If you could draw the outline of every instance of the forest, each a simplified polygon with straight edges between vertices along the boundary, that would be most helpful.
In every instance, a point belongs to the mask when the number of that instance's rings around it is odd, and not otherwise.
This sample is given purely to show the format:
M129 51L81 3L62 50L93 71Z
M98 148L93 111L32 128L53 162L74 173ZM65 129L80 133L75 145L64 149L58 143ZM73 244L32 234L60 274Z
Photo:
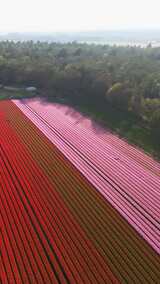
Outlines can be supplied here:
M4 93L3 86L9 86L21 88L32 86L37 88L36 95L44 97L48 100L63 102L70 104L101 122L106 126L131 142L141 147L146 151L160 158L160 47L154 48L150 44L145 48L138 46L118 46L87 44L81 44L76 42L68 43L58 43L36 42L30 41L24 42L0 41L0 96Z

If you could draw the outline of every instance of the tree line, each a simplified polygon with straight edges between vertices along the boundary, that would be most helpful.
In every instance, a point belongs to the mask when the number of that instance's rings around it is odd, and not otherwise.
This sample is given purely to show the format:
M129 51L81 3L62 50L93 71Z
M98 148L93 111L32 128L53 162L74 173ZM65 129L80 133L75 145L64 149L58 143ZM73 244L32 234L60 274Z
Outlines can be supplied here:
M140 124L149 129L159 144L160 142L160 48L154 48L150 45L144 48L134 46L121 47L106 45L82 44L75 42L63 44L59 43L35 42L31 41L25 42L19 42L5 41L0 43L0 85L19 86L19 87L28 86L34 86L39 90L39 94L51 99L63 98L77 105L90 107L102 113L107 112L109 108L114 110L114 115L119 112L123 112L129 117L135 117L135 121Z

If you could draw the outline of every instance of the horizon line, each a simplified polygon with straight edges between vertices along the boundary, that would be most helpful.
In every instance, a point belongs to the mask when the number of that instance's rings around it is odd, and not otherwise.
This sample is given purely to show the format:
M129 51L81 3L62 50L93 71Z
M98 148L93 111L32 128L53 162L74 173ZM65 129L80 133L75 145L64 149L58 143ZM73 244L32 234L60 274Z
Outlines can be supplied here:
M112 29L102 28L94 29L78 30L64 30L46 31L30 30L26 31L0 31L0 34L6 35L7 34L19 34L38 33L44 34L61 33L80 33L97 32L138 32L155 31L160 31L160 27L152 27L147 28L123 28L119 29L114 28Z

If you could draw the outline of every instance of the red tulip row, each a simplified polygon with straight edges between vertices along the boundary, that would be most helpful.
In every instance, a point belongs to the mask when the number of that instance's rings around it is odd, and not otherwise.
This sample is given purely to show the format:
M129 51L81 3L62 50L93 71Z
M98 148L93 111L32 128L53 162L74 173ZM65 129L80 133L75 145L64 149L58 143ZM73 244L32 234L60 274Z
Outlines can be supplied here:
M159 221L160 217L160 178L156 175L157 172L153 173L140 165L138 165L129 157L124 157L117 152L111 145L106 145L99 140L94 135L83 128L76 128L70 119L65 118L65 115L54 107L47 105L44 106L38 102L31 102L26 105L16 102L16 103L21 109L39 128L72 162L103 195L129 222L152 246L160 254L160 225ZM155 162L156 169L158 169Z
M3 276L6 280L11 279L10 283L119 283L158 283L160 275L159 270L159 257L154 251L102 196L63 155L20 111L12 102L2 102L0 106L0 111L4 112L3 118L0 125L1 136L2 176L2 183L3 229L4 227L2 258L4 259Z
M1 194L2 221L4 242L3 245L3 252L2 256L4 259L6 275L2 275L5 277L4 282L17 283L106 283L119 283L116 279L106 263L96 249L88 239L67 208L60 196L57 192L55 187L51 185L48 179L29 154L22 142L11 127L9 122L2 120L0 125L1 135L1 145L0 150L1 158L1 167L2 171L1 180L2 187Z

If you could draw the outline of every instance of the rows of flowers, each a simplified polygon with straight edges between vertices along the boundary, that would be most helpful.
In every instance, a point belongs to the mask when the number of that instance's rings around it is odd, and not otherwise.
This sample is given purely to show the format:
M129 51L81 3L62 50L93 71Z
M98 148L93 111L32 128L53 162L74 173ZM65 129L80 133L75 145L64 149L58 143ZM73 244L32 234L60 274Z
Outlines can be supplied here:
M93 130L84 128L85 123L81 117L83 124L75 125L76 118L70 116L64 111L51 104L43 104L39 101L35 100L24 104L15 101L16 104L25 114L60 150L96 188L118 211L137 231L159 254L160 252L160 242L159 227L160 211L156 209L160 207L160 165L155 161L138 150L133 148L133 153L130 146L125 144L119 139L113 135L109 135L109 139L105 134L98 136ZM112 143L113 140L118 142ZM126 148L126 154L124 152Z
M157 254L152 248L132 227L103 196L62 153L56 146L52 144L40 130L11 102L0 102L1 121L0 125L1 165L2 172L1 179L2 188L1 195L3 238L2 252L3 264L3 279L9 279L11 283L133 283L158 283L159 277L159 259Z

